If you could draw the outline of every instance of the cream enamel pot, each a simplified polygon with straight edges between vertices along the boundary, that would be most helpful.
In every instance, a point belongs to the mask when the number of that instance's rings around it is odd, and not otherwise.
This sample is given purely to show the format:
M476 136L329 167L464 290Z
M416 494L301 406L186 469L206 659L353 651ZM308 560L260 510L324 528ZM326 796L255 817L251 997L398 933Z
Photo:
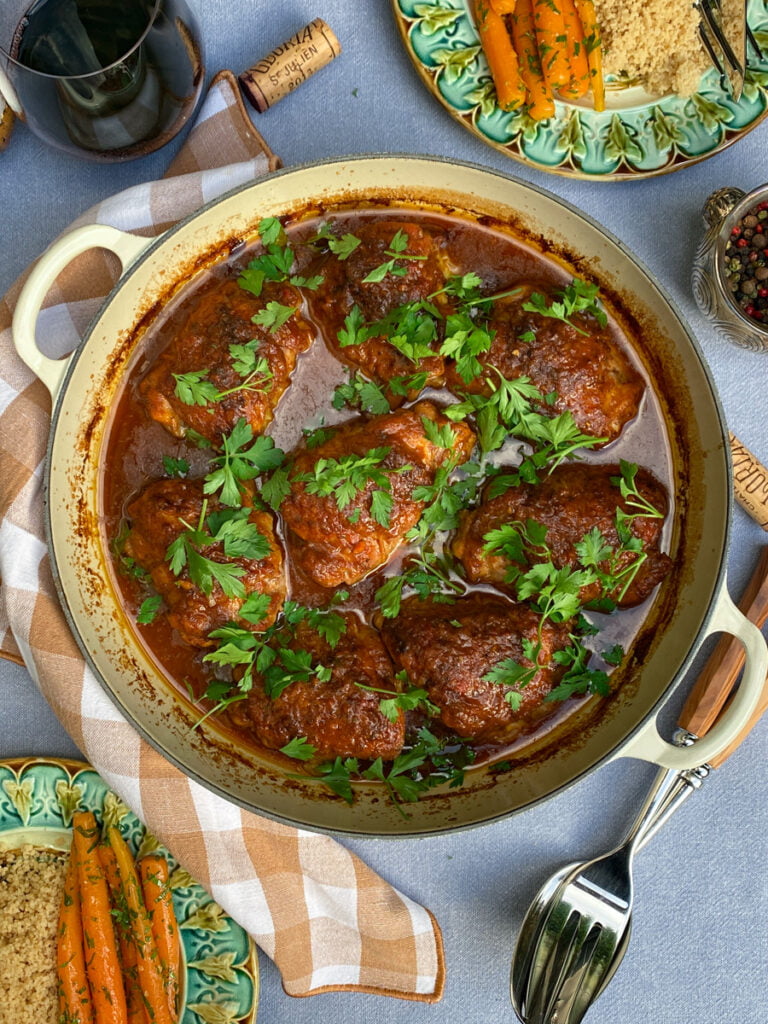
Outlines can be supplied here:
M18 354L50 389L54 402L47 468L47 520L52 561L66 615L90 666L116 704L150 743L195 780L250 810L304 827L358 835L426 835L489 822L546 798L613 757L631 756L681 770L705 762L737 736L757 705L768 666L768 654L760 632L735 608L726 591L725 566L731 502L731 477L727 432L713 385L695 341L666 296L637 260L595 223L556 197L508 176L467 164L414 157L385 156L353 158L279 172L214 202L154 241L98 225L85 227L63 238L44 255L25 285L13 321ZM622 672L621 685L610 698L592 701L568 720L568 730L525 752L510 772L471 769L461 789L431 792L401 815L375 783L360 783L352 807L314 782L299 781L220 731L212 720L193 730L199 712L163 677L123 611L99 528L102 451L110 408L155 311L195 275L253 236L262 217L291 215L343 203L351 206L384 201L502 222L568 270L597 280L613 317L643 338L638 357L647 371L667 423L676 510L669 543L676 567L660 588ZM737 635L746 648L748 667L725 718L693 748L678 748L659 736L655 718L705 637L720 630ZM36 319L50 284L76 255L94 246L117 253L124 271L75 354L60 362L46 358L35 344Z

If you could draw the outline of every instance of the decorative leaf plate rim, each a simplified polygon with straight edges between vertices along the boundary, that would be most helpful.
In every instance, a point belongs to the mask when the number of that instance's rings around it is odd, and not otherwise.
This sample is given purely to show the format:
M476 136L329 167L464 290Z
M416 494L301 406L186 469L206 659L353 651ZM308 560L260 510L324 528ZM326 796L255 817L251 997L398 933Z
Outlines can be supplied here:
M702 161L735 143L768 116L768 0L747 0L748 23L761 44L761 60L749 62L742 98L737 103L722 86L714 68L704 73L698 92L687 98L673 94L653 98L632 83L609 79L606 111L598 113L588 105L556 101L555 117L536 123L524 111L504 112L498 107L491 77L470 10L471 0L391 0L404 47L427 88L463 127L492 147L519 162L548 173L589 181L627 181L662 175Z
M0 760L0 850L13 849L26 844L60 850L69 848L72 815L76 809L92 810L100 821L106 816L118 824L132 849L159 850L170 862L174 907L180 926L184 958L183 995L179 1024L255 1024L259 997L259 971L256 947L247 932L226 914L149 833L137 817L115 795L89 763L70 759L28 756Z

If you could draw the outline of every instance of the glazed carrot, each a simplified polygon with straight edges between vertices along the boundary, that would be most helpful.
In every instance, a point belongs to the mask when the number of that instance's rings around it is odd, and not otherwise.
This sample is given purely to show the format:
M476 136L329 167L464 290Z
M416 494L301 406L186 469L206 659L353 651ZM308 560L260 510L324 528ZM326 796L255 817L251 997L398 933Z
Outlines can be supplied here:
M593 0L574 0L582 27L584 42L589 68L594 107L596 111L603 111L605 107L605 89L602 68L602 53L600 33L596 17Z
M518 55L521 76L525 84L530 116L535 120L541 120L554 116L555 108L553 96L544 76L538 50L533 19L532 0L517 0L516 9L510 20L512 29L513 44Z
M516 0L489 0L491 7L495 13L501 17L513 14L516 6Z
M91 812L76 812L73 816L73 846L80 896L82 926L86 967L96 1024L126 1024L127 1012L123 981L112 917L108 888L97 852L99 833L94 816Z
M70 853L65 880L63 899L59 914L57 937L57 980L59 1008L59 1020L68 1024L93 1024L90 989L87 978L83 945L79 892L77 881L77 869L74 854Z
M543 71L551 90L560 90L568 87L572 74L568 52L566 27L560 0L533 0L533 15L538 47Z
M120 832L114 825L107 830L106 838L115 855L126 911L131 924L132 935L137 957L137 970L148 1020L152 1024L175 1024L176 1016L169 1010L160 959L153 935L149 915L144 905L140 883L132 855Z
M153 933L160 958L171 1013L175 1015L178 997L180 970L180 941L178 924L173 909L172 894L169 882L169 867L165 858L156 854L149 854L138 861L138 869L145 905L149 914Z
M503 110L512 110L522 105L525 100L525 87L520 75L517 57L503 19L492 10L487 0L475 0L475 18L482 47L487 58L496 90L498 103Z
M136 948L133 940L128 913L122 891L115 853L109 845L100 842L98 849L98 854L108 886L114 910L113 916L122 966L127 1008L127 1024L147 1024L143 997L138 977Z
M588 92L590 85L590 72L584 38L582 25L573 0L557 0L562 12L566 33L566 43L571 71L571 80L563 91L563 95L572 98L579 98Z

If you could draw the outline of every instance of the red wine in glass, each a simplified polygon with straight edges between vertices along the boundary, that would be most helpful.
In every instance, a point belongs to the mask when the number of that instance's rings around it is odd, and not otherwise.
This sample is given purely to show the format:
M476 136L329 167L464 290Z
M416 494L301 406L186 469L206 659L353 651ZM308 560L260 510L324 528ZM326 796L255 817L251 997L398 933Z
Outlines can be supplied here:
M95 159L124 160L150 153L170 140L189 119L198 101L204 77L203 62L196 23L184 0L38 0L24 13L15 30L5 69L31 130L55 146Z

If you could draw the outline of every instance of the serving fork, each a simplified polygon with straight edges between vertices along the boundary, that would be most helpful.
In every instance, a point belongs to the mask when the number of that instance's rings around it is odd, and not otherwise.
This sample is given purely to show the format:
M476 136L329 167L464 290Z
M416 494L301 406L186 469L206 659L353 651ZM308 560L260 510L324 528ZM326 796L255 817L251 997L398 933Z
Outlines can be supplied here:
M695 0L694 5L700 15L699 34L707 54L723 80L727 80L730 84L732 95L736 101L740 98L744 83L747 61L747 44L751 45L759 57L760 48L747 23L746 8L746 0L738 0L740 7L740 16L737 20L734 32L730 39L723 26L721 0Z
M514 1010L523 1024L578 1024L615 974L629 944L633 896L632 869L633 854L645 844L693 791L699 788L711 769L725 762L768 706L768 680L759 705L740 737L707 764L689 771L660 770L641 810L622 845L603 856L582 864L567 865L548 880L535 898L524 919L512 959L510 993ZM687 745L710 729L729 696L744 662L743 649L731 636L722 637L686 700L675 741ZM768 546L764 549L740 604L742 611L759 627L768 619Z

